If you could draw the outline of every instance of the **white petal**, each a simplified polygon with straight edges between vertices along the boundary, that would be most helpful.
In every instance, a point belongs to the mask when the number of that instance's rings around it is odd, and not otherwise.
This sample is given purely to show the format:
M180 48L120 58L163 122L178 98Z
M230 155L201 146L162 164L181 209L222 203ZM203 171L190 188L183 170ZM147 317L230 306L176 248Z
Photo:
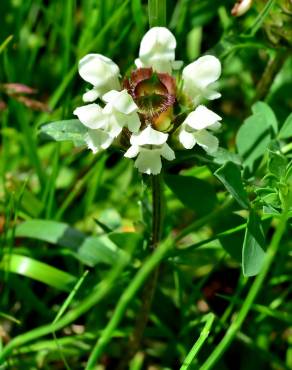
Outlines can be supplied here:
M126 120L128 129L133 133L137 133L138 132L141 125L140 119L138 114L135 111L134 113L127 115Z
M95 89L91 89L93 90L90 90L83 94L83 101L86 102L92 102L96 100L99 96L99 94L97 90Z
M106 124L106 119L102 112L102 108L99 105L95 104L87 104L89 105L82 106L75 109L73 113L75 115L77 115L78 119L87 127L94 129L100 128Z
M218 139L213 135L206 130L203 130L195 132L192 134L194 135L198 145L200 145L205 151L209 153L213 153L217 151L219 143Z
M235 16L240 16L244 14L249 10L252 5L252 0L240 0L242 1L237 1L237 2L234 6L231 12L232 15Z
M170 52L175 50L176 46L176 41L174 36L167 28L163 27L152 27L143 37L140 45L139 56L148 56L156 52L161 52L168 51Z
M191 83L201 88L207 87L210 84L218 80L220 76L221 72L221 64L219 60L215 57L211 55L207 55L201 57L192 63L186 66L183 70L183 79L186 84Z
M139 147L134 145L133 145L126 151L127 152L123 155L128 158L133 158L137 156L139 152Z
M222 119L221 118L221 117L215 113L204 106L203 105L199 105L195 110L188 115L183 123L186 124L192 128L196 130L199 130L204 129L215 124Z
M135 162L135 167L138 168L139 172L145 173L149 175L151 174L156 175L160 173L161 171L162 165L159 150L151 150L145 149L140 152Z
M173 61L172 64L172 68L175 70L177 70L181 69L182 65L183 67L183 61L177 60L178 61Z
M184 146L185 149L191 149L195 146L196 142L195 138L193 134L194 133L191 133L187 132L183 129L182 128L179 134L179 139L180 143Z
M161 155L162 156L169 161L171 161L175 159L175 154L174 152L166 142L162 147L160 151Z
M108 132L110 136L115 138L116 137L120 134L126 122L125 119L125 115L123 115L118 112L112 112L114 113L110 114L107 115L108 119L108 123L106 127L104 129Z
M102 149L107 149L111 144L113 140L114 139L110 137L107 132L106 132L102 130L98 129L96 130L88 130L88 132L86 136L85 135L85 140L88 147L90 149L95 153L96 153Z
M217 122L212 125L208 126L208 129L214 131L216 131L220 129L222 125L221 124L220 122Z
M214 100L220 98L221 96L221 94L219 92L212 90L208 88L204 90L203 95L206 99L210 100Z
M164 144L167 140L168 136L168 134L160 132L155 130L149 125L139 134L137 135L132 135L130 141L132 145L141 145L139 146L146 145L160 145Z
M119 67L110 59L100 54L89 54L80 60L79 65L79 73L82 78L86 81L90 83L94 86L99 97L104 94L108 91L114 89L120 89L119 76Z
M137 58L136 60L135 58L135 64L138 69L141 68L145 67L143 63L140 59L141 58Z
M146 33L142 39L140 46L139 55L139 59L135 61L137 66L141 65L147 67L152 67L155 71L160 72L171 72L171 62L173 62L175 58L176 41L174 36L167 28L163 27L153 27Z
M102 99L106 102L110 104L117 110L122 113L127 114L133 113L134 112L138 110L138 108L130 94L128 94L127 90L118 91L112 90L103 95Z

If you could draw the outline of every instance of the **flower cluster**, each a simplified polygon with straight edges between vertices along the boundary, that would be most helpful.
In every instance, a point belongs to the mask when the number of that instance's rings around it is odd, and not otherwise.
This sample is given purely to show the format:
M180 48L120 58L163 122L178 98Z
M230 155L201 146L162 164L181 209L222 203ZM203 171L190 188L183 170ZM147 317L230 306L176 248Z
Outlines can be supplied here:
M124 157L136 158L135 165L140 172L155 175L161 172L162 164L162 157L170 162L176 157L173 148L178 144L182 148L191 149L197 144L210 154L218 149L218 140L212 133L220 127L221 117L216 114L200 103L204 100L212 100L220 97L215 84L221 73L221 63L216 57L209 55L203 56L187 66L179 73L182 63L175 60L176 39L166 27L153 27L144 36L141 42L139 53L139 58L135 60L136 67L129 76L121 81L119 68L111 59L99 54L88 54L79 63L79 74L84 80L92 85L92 89L83 94L83 101L89 104L76 108L74 113L87 128L87 132L85 140L89 149L95 153L103 149L107 149L113 143L121 146L125 151ZM99 104L93 103L99 98Z

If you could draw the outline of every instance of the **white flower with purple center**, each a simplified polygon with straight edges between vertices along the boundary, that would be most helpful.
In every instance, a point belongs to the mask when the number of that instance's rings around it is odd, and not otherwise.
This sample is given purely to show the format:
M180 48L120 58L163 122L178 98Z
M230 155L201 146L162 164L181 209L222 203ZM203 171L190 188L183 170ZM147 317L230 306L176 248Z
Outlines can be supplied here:
M206 55L184 67L179 78L179 72L173 73L180 68L182 63L175 60L176 39L168 29L163 27L153 27L146 33L142 39L139 51L139 58L135 59L136 68L131 72L129 77L120 81L120 69L111 59L99 54L90 54L81 59L79 66L79 74L86 81L92 85L92 89L83 94L83 100L89 104L76 108L74 113L87 129L85 141L89 149L96 153L107 148L114 143L125 152L124 156L128 158L135 158L135 167L142 173L155 176L161 172L163 165L163 160L171 161L175 159L175 148L179 149L178 142L185 149L192 149L197 145L201 146L207 153L214 153L218 148L218 140L213 134L220 126L221 117L199 103L203 100L212 100L221 97L216 85L221 73L221 63L215 56ZM185 102L191 111L183 122L176 118L185 111ZM177 90L177 77L181 83L181 89Z
M162 167L161 156L169 161L173 160L175 157L175 153L166 142L168 138L168 134L164 133L154 130L151 126L147 126L143 131L138 134L132 134L130 141L131 145L125 154L125 157L132 158L137 157L135 162L135 166L140 172L148 174L156 175L160 173Z

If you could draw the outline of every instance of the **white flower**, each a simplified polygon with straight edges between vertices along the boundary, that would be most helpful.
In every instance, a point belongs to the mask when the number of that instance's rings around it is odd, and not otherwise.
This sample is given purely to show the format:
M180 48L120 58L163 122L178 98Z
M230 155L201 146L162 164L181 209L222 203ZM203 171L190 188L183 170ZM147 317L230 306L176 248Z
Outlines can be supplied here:
M135 60L135 63L138 68L147 67L151 67L154 71L164 73L168 73L170 74L173 68L176 69L180 67L180 62L175 61L175 56L176 40L174 36L167 28L163 27L153 27L146 33L142 39L140 46L139 54L139 58Z
M202 105L199 105L196 109L187 116L185 120L182 124L180 128L179 135L179 140L183 146L187 149L191 149L197 144L202 147L205 151L209 153L213 153L217 151L219 142L217 138L207 130L217 130L221 125L220 123L221 117Z
M161 156L170 161L175 158L175 153L169 146L166 142L168 138L168 134L164 133L154 130L151 126L147 126L143 131L138 134L133 134L130 139L131 147L127 151L124 156L129 158L133 158L138 156L135 162L135 166L140 172L148 174L156 175L160 173L162 167Z
M106 106L103 108L96 104L89 104L75 109L73 113L78 116L79 120L88 128L88 131L85 139L89 149L90 149L95 153L102 149L108 148L116 137L121 133L123 127L127 126L131 132L138 132L141 124L137 112L138 108L129 94L124 90L120 92L112 90L102 97L105 102L107 102Z
M134 133L138 132L141 124L138 113L138 107L133 100L133 98L128 94L127 90L118 91L112 90L101 97L107 103L102 112L108 117L110 123L117 125L115 126L120 126L120 130L117 135L121 132L123 127L127 126L130 131Z
M120 89L119 74L120 74L119 67L110 59L100 54L88 54L80 60L78 69L81 77L86 81L93 85L93 89L87 92L83 96L83 100L86 102L92 102L107 92L111 90L116 90Z
M219 60L215 57L210 55L205 56L201 57L192 63L186 66L182 71L183 87L184 92L191 98L194 104L198 104L202 98L213 100L218 98L222 95L214 90L214 84L218 79L221 73L221 64Z
M115 127L110 127L107 117L103 113L103 109L99 105L95 104L91 104L76 108L73 113L78 116L79 120L88 128L88 130L85 137L85 141L89 149L96 153L102 149L107 149L112 143L115 137Z
M238 17L244 14L251 8L252 4L252 0L238 0L231 11L231 14Z

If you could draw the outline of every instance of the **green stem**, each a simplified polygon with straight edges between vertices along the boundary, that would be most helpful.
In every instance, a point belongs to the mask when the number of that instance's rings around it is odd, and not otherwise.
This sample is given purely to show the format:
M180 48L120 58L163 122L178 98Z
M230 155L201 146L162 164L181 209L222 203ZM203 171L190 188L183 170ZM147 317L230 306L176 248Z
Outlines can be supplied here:
M186 357L180 369L181 370L188 370L192 364L193 361L197 355L203 345L209 336L211 328L215 318L215 316L213 313L209 313L206 317L206 323L200 334L200 335L197 341L196 341Z
M241 327L250 310L252 305L262 286L271 266L275 256L278 250L281 239L285 231L288 215L287 217L287 212L284 212L281 217L278 225L266 254L266 256L262 270L253 283L245 300L237 316L227 331L221 342L217 345L215 349L200 368L202 370L207 370L212 369L228 348L234 339Z
M246 33L247 34L251 36L254 36L260 28L262 25L266 17L267 17L275 2L275 0L268 0L265 5L262 11L258 16L250 28Z
M109 322L103 331L94 348L89 358L86 368L86 370L91 370L95 369L97 362L102 354L106 346L111 339L115 330L118 326L122 319L129 304L148 277L155 269L168 252L173 243L172 239L170 238L157 247L157 248L153 253L148 259L132 280L127 288L125 289L118 302L115 310Z
M162 232L164 215L163 214L163 188L162 179L161 175L151 175L152 197L152 233L151 248L155 248L160 241Z
M133 332L130 337L125 352L125 354L118 365L117 370L124 370L128 365L131 360L139 350L145 329L148 321L154 295L156 289L159 272L159 267L158 265L145 283L141 297L142 304L136 318ZM152 200L152 231L150 247L155 250L161 239L163 224L163 184L161 175L154 176L151 176Z
M254 100L255 101L261 100L267 96L276 76L282 68L284 63L287 59L287 53L288 52L281 50L277 52L276 56L269 61L264 71L260 80L257 85L256 90L256 94Z
M149 23L151 29L151 27L160 26L166 26L166 0L148 0L148 5Z

